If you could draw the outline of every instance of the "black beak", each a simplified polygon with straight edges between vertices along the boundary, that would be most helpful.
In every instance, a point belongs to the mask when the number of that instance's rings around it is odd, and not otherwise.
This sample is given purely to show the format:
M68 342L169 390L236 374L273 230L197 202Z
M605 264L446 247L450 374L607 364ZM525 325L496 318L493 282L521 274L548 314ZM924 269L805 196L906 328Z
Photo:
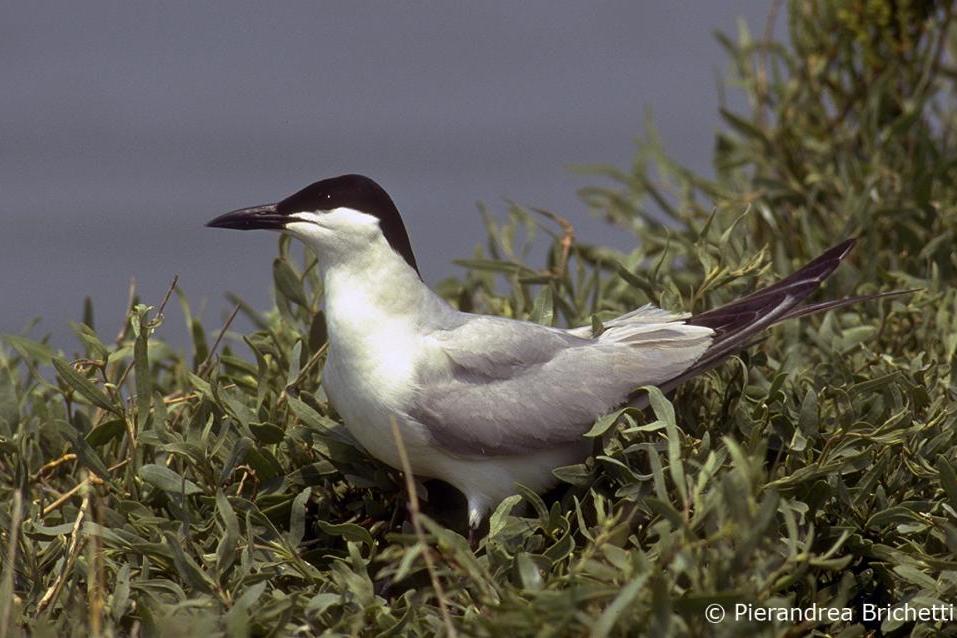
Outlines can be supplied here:
M278 212L277 204L268 204L259 206L235 210L217 217L206 224L207 227L243 230L267 229L274 230L282 230L290 217Z

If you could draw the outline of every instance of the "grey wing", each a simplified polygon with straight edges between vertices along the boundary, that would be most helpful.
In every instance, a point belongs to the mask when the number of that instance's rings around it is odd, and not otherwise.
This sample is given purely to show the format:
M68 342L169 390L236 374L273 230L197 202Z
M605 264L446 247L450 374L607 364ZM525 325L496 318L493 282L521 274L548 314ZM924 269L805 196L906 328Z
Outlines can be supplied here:
M838 244L781 281L727 305L694 316L673 314L649 305L604 323L605 332L593 339L589 326L567 331L499 318L467 315L454 327L434 333L440 362L421 383L409 415L420 421L440 447L459 454L507 455L554 447L579 439L596 417L627 401L634 389L644 384L671 387L714 366L746 346L760 332L775 322L882 296L872 295L799 306L834 270L852 249L854 239Z
M686 325L679 316L654 310L654 321L648 313L624 317L596 339L581 330L567 331L502 318L468 315L459 326L432 334L440 362L419 379L419 388L408 416L423 424L435 442L447 451L464 455L510 455L560 446L580 439L596 418L623 403L638 386L663 382L690 368L711 342L712 329Z

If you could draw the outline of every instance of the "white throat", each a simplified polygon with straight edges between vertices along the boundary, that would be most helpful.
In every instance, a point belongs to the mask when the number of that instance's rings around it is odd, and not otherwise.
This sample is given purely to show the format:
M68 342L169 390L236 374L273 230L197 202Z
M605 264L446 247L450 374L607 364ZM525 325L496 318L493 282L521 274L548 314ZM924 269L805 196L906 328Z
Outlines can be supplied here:
M353 324L367 324L366 329L375 330L375 325L368 322L388 321L401 318L412 319L421 315L428 299L435 296L422 281L416 271L390 247L380 234L358 250L323 255L319 252L319 266L323 279L327 317L332 320L339 320ZM334 331L330 325L330 334Z
M396 356L401 347L400 342L413 340L437 325L443 325L455 311L425 285L414 268L388 244L376 218L348 208L341 208L326 212L297 214L304 221L286 225L287 231L303 241L316 253L324 287L330 353L343 358ZM385 346L390 343L395 354L389 355Z
M389 244L382 232L377 218L353 209L344 207L326 211L297 213L293 216L303 221L286 224L286 231L301 240L315 252L325 288L327 315L331 319L339 317L352 323L365 323L381 314L398 317L421 314L423 299L435 296L423 283L415 270Z
M318 241L303 238L317 253L324 286L329 349L323 373L323 385L329 398L351 432L370 453L395 467L399 464L389 426L391 418L404 414L410 403L423 367L429 368L429 349L425 345L433 329L454 322L457 312L423 283L418 274L389 244L380 231L360 242L344 239L350 249L329 246L331 239L323 237ZM413 447L424 445L428 437L414 430L406 430L407 444Z

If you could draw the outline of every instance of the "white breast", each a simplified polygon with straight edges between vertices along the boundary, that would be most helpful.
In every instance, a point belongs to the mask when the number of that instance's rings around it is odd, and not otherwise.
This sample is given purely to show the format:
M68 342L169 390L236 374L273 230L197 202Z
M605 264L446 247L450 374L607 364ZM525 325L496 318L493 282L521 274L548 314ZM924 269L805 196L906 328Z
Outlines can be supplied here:
M427 470L414 460L426 454L415 454L428 443L428 435L419 424L403 419L416 389L416 375L431 350L425 344L418 312L409 312L409 308L419 308L423 302L415 298L429 290L416 278L414 285L400 279L390 281L389 273L370 273L367 269L358 270L337 268L325 276L329 343L329 353L323 375L323 384L327 394L352 435L374 456L395 467L400 467L390 420L396 418L416 471L424 474Z

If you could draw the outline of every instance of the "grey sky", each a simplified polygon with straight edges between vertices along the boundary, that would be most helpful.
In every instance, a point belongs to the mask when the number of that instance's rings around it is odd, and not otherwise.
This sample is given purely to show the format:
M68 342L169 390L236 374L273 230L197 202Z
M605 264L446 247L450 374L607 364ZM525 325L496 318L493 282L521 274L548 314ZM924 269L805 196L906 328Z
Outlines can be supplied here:
M734 32L737 17L745 17L756 33L763 29L768 7L764 2L537 2L485 3L220 3L162 2L6 3L0 23L0 220L0 332L19 332L31 317L43 317L37 334L68 335L66 321L79 318L84 295L93 296L100 330L111 334L118 326L130 277L135 277L145 301L157 302L174 273L196 307L207 301L203 317L211 329L221 321L227 289L264 308L269 305L274 236L203 229L206 220L229 209L278 199L322 177L357 171L377 179L393 196L405 218L426 279L432 283L457 271L449 260L469 254L484 235L475 205L481 199L501 211L503 197L552 209L572 219L583 238L627 248L629 239L587 216L574 191L587 182L568 173L568 165L598 162L628 166L646 109L650 108L667 147L681 160L700 170L708 167L718 118L715 75L728 67L711 31ZM183 332L177 315L163 334Z

